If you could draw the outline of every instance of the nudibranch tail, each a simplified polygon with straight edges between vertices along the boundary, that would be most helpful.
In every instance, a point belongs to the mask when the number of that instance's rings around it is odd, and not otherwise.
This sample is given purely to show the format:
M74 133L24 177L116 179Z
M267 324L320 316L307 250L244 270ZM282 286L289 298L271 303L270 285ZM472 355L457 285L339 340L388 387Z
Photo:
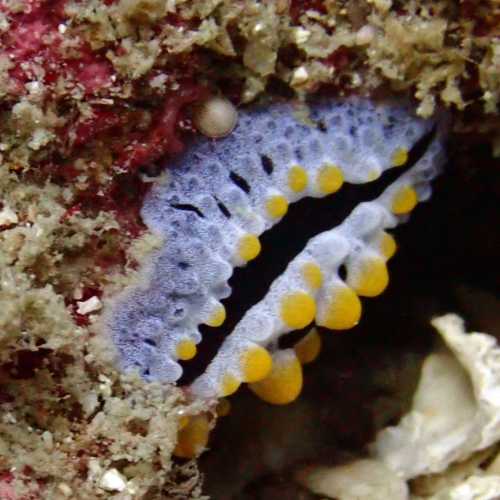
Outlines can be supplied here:
M411 149L432 131L435 123L415 118L410 107L399 103L377 104L365 99L353 98L344 101L318 100L310 104L312 125L298 122L290 104L277 104L240 113L239 121L231 134L215 142L205 138L198 139L174 161L165 178L155 184L145 200L141 215L149 229L165 241L143 273L143 283L126 290L115 302L107 322L124 370L137 370L146 380L175 381L183 374L178 360L191 360L201 339L199 325L221 326L227 314L221 301L231 294L228 281L235 267L244 266L261 252L260 235L285 217L290 204L302 198L334 196L344 183L369 183L390 169L399 169L408 162ZM305 347L281 351L276 344L280 336L313 323L331 329L343 330L357 325L362 313L361 297L373 297L382 293L388 283L387 261L396 251L395 239L386 231L405 219L416 203L429 197L431 180L437 173L444 159L442 141L436 136L420 159L399 177L375 200L359 204L341 224L312 238L274 282L263 299L248 310L225 341L205 372L190 386L191 393L203 397L221 397L232 393L244 382L248 382L257 394L270 401L270 392L276 391L275 402L281 403L295 398L302 384L300 362L313 356ZM339 271L341 267L348 271L344 279Z

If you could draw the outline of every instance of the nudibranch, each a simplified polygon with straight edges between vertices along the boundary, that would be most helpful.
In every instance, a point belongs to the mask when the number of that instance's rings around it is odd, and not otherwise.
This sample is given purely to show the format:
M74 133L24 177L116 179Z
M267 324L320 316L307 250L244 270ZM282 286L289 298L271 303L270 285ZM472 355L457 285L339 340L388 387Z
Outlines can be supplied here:
M445 156L441 134L435 132L436 122L416 118L410 106L399 101L378 103L358 97L342 100L316 99L309 103L310 123L298 120L290 103L277 103L240 112L236 126L230 134L216 141L200 136L172 162L164 178L157 180L145 200L141 214L149 230L161 237L163 244L141 272L142 282L125 290L115 301L107 322L123 370L137 370L147 380L175 382L183 375L179 362L194 358L201 338L199 327L203 324L218 328L227 316L223 302L232 292L227 282L236 267L243 266L259 255L262 246L258 237L286 216L289 205L302 198L333 196L344 183L361 184L372 182L389 169L400 169L400 175L375 199L359 203L340 224L311 238L284 271L271 285L263 299L250 308L226 338L205 371L188 387L191 394L205 399L231 395L243 381L263 400L280 405L296 399L302 385L302 363L312 360L319 348L318 332L314 328L295 349L280 349L279 337L312 324L334 330L346 330L358 324L362 308L360 297L379 296L388 284L387 262L396 250L395 240L388 231L404 220L417 203L430 197L430 182L439 171ZM426 150L419 159L407 165L410 151L428 137Z

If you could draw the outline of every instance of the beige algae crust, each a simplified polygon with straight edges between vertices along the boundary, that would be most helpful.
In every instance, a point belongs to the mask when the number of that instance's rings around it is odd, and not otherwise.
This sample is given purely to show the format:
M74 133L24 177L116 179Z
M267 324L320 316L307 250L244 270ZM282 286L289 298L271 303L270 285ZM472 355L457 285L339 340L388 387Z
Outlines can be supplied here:
M184 135L196 133L189 105L201 99L207 88L242 106L268 94L300 98L325 88L336 96L410 94L419 115L429 118L441 105L451 109L455 134L478 134L500 155L498 117L500 53L498 5L493 1L476 6L473 2L436 1L325 1L137 0L63 2L48 16L44 1L4 1L0 10L0 475L0 498L16 499L115 498L120 500L150 498L203 498L202 477L195 460L175 461L172 456L185 417L203 412L211 429L216 421L215 411L187 401L182 390L173 385L146 383L134 376L121 374L115 369L113 348L102 333L102 318L111 297L137 278L136 269L160 243L142 225L138 212L148 178L138 169L178 151Z

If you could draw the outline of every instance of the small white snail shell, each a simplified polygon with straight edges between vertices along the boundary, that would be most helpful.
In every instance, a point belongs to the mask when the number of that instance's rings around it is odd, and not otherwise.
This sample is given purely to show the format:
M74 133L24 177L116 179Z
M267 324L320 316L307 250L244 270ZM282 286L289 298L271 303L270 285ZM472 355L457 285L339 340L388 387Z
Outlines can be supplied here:
M224 97L216 96L211 96L196 106L193 113L193 123L200 132L210 138L220 138L229 135L236 125L238 116L237 110L233 104Z

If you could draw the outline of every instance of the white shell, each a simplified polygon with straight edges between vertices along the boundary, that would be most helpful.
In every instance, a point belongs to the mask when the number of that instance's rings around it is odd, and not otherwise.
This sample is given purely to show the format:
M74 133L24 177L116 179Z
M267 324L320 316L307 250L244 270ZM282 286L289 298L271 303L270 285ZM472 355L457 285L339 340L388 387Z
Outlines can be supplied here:
M352 463L335 467L317 467L312 471L305 471L297 477L298 481L317 495L346 500L375 499L408 500L408 488L405 481L399 478L381 462L369 459L363 459Z
M500 497L500 476L488 476L472 475L460 484L447 487L432 496L420 497L412 496L410 500L498 500Z
M207 137L214 138L220 138L226 136L232 132L236 125L238 117L238 112L232 103L227 99L217 96L212 96L204 101L195 108L193 116L193 122L198 130Z
M478 466L495 448L485 449L500 440L500 349L494 337L480 333L466 333L462 319L452 313L431 321L448 347L428 356L424 362L420 381L414 397L411 411L395 426L382 430L370 448L371 458L358 460L347 465L332 467L315 467L301 472L296 479L312 491L328 498L375 500L387 498L417 500L500 500L500 452L485 471ZM406 486L405 482L418 477L434 487L425 496L411 495L401 485ZM386 475L381 482L381 474L385 469ZM389 495L389 488L397 488ZM479 450L486 450L478 455Z
M457 315L449 314L432 321L450 351L430 355L424 363L421 379L414 397L412 410L401 421L398 426L387 428L380 432L373 446L374 455L404 478L411 478L419 475L440 472L447 468L450 463L466 459L475 451L482 450L500 439L500 349L493 337L480 333L465 333L463 322Z

